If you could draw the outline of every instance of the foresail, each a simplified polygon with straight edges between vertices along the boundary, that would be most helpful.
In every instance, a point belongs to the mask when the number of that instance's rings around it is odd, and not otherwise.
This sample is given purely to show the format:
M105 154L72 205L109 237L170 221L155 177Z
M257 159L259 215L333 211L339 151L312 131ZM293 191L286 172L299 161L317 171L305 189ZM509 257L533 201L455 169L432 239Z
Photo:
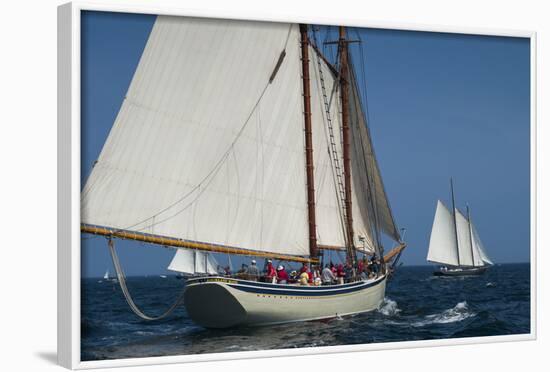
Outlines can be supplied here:
M217 263L213 255L208 253L194 250L182 249L181 248L176 250L175 254L167 269L173 271L191 275L198 274L209 274L213 275L217 274Z
M447 265L458 266L457 248L456 243L453 218L451 213L443 203L438 200L430 238L427 260L434 263L438 263Z
M473 223L471 224L474 246L474 252L478 255L479 259L482 263L481 265L491 265L495 264L491 261L486 252L483 244L475 227Z
M309 254L308 237L299 33L297 25L257 22L158 16L124 101L106 142L82 192L82 223L194 241L290 255L305 255Z
M341 115L339 85L338 78L314 48L310 46L311 105L312 109L312 116L315 168L316 210L318 245L344 248L346 244L344 235L343 204L343 196L339 187L336 173L339 166L342 170L343 163L341 129ZM354 245L359 250L363 250L372 253L375 246L372 228L369 222L368 213L361 213L365 206L360 204L363 194L363 189L352 187L352 203L355 238ZM328 105L328 113L325 104L325 99Z
M357 82L353 74L351 74L350 115L351 122L350 124L352 139L352 148L351 152L352 166L352 173L353 183L364 220L370 223L377 222L378 226L373 227L379 229L395 241L400 241L400 234L392 213L376 157L368 127L365 118L364 112L362 108L360 95ZM369 202L367 198L372 198L374 202ZM367 205L373 205L369 209Z
M476 266L474 259L473 249L469 223L467 219L459 210L455 208L456 222L457 233L459 252L459 262L461 266Z

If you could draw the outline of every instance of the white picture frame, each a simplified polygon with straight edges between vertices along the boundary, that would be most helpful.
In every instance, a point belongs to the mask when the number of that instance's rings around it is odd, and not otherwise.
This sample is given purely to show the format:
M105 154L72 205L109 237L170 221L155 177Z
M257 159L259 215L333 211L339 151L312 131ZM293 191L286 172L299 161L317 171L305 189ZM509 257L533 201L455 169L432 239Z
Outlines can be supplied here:
M464 339L452 339L396 342L389 344L370 344L323 347L319 348L252 351L195 355L187 355L94 361L80 361L80 173L80 17L82 11L100 11L157 14L200 17L327 24L343 24L337 19L325 19L296 15L280 16L250 13L232 14L221 11L203 11L192 9L141 4L132 6L113 3L90 3L77 1L58 7L58 356L59 364L67 368L81 369L221 360L281 356L321 354L360 351L397 349L448 345L530 340L536 339L537 320L536 313L536 82L536 31L495 30L365 21L361 20L343 23L350 26L385 28L392 29L520 37L529 38L531 42L531 235L531 330L529 334L522 335L477 337Z

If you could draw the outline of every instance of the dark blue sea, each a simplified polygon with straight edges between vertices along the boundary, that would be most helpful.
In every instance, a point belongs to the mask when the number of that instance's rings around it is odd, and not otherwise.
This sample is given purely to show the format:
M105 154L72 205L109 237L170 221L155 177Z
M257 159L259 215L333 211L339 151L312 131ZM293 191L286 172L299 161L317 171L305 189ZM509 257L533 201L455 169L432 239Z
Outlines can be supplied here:
M94 360L257 350L371 343L500 335L523 334L530 332L530 264L503 264L494 266L484 275L476 277L434 277L430 266L403 266L388 284L385 301L377 311L345 318L259 328L241 328L225 330L208 330L193 324L183 306L163 321L146 322L134 315L126 303L118 284L98 279L82 279L81 347L83 360ZM151 314L158 314L166 309L183 287L184 281L172 276L165 277L128 277L128 286L139 306Z

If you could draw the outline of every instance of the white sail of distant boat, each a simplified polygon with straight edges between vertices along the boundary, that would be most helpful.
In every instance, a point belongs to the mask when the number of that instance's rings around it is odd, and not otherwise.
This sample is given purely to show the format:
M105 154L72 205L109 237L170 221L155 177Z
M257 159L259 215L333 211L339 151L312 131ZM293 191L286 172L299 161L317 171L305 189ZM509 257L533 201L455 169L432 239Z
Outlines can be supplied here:
M109 270L107 270L104 275L103 278L105 280L109 280L110 278L109 274Z
M489 259L473 223L469 215L469 207L467 207L467 213L466 217L459 209L454 208L454 214L449 210L441 200L438 200L433 224L430 239L427 258L429 262L443 265L444 269L436 272L435 275L454 275L477 274L482 272L489 266L494 263ZM454 192L452 192L453 204L454 206Z
M237 324L268 324L329 317L374 310L385 296L386 265L397 261L404 246L391 210L372 143L344 27L339 27L339 62L331 64L311 42L306 25L158 16L115 122L82 192L82 232L179 248L168 269L189 274L211 274L216 267L210 260L213 252L265 258L287 262L321 263L322 251L343 251L354 271L358 268L358 255L373 255L385 264L375 282L359 282L331 290L321 288L307 311L298 311L303 307L296 301L308 292L295 287L268 289L288 293L293 300L278 304L258 300L254 291L268 291L252 281L232 279L229 283L217 278L201 278L188 281L185 292L185 305L193 321L209 327L225 327ZM382 233L398 244L391 252L384 256ZM130 304L128 291L123 291Z
M183 248L178 248L174 256L167 269L173 271L191 276L200 275L214 275L218 274L217 269L218 265L213 255L209 253L196 250L191 250Z

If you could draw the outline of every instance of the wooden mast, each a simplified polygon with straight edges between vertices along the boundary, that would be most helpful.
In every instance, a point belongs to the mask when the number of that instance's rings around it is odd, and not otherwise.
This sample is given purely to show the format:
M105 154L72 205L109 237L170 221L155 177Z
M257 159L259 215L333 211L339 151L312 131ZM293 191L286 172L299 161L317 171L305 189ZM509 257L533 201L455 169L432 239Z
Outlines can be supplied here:
M354 238L351 193L351 162L350 153L349 102L349 76L348 53L348 42L346 39L346 31L344 27L340 25L339 29L340 71L340 87L342 106L342 125L343 147L343 160L345 195L346 225L348 252L348 258L354 269L356 265L356 259L354 247Z
M308 30L306 24L300 24L301 44L302 76L304 111L304 129L305 141L306 163L306 176L308 207L309 248L311 257L316 258L319 254L316 237L315 195L314 182L314 172L313 151L312 134L311 113L310 90L309 63L309 51Z

